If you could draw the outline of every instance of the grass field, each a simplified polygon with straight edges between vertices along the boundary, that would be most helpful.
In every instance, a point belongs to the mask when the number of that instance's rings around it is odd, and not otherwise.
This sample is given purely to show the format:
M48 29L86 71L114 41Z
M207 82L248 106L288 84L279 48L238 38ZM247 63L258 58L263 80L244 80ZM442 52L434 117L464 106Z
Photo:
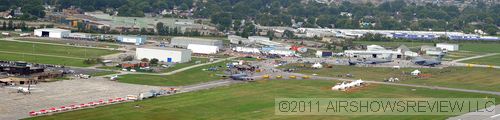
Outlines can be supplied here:
M452 52L448 52L444 58L442 59L445 60L454 60L464 58L471 57L484 54L486 53L475 52L467 51L454 51Z
M49 64L65 65L83 67L91 66L83 64L83 60L89 58L96 58L100 56L116 53L119 51L103 50L101 49L83 48L65 46L53 45L39 44L16 42L8 41L4 41L0 40L0 45L3 45L0 48L0 60L23 61L38 63Z
M57 57L42 56L36 55L28 55L18 54L4 53L0 53L0 60L13 61L23 61L35 63L51 64L56 65L64 65L82 67L87 67L92 66L83 63L84 60L80 59L63 58Z
M479 64L486 65L493 65L500 66L500 53L499 55L495 55L486 57L480 58L464 61L461 62L465 63Z
M386 79L391 77L395 77L403 80L402 83L425 85L436 86L441 86L455 88L474 89L479 90L496 91L500 91L500 74L500 70L496 69L486 68L476 68L456 67L452 67L441 69L418 69L424 74L429 74L433 75L429 78L416 78L408 74L416 68L407 68L397 69L387 68L365 67L341 66L333 66L333 68L314 69L308 68L304 68L298 67L292 64L284 67L287 68L297 68L298 70L294 72L309 74L317 74L320 76L338 77L340 75L352 74L354 79L359 79L377 81L382 81Z
M15 39L21 41L38 42L49 43L62 44L66 45L70 43L74 43L72 44L76 43L71 41L65 40L55 40L43 39L25 38L21 38L19 39ZM102 43L92 42L87 42L83 40L79 40L81 41L77 41L81 44L91 45L95 47L110 48L119 48L119 45L107 43L101 42Z
M393 115L389 116L375 115L357 116L359 115L332 116L322 115L312 116L290 115L275 115L275 98L445 98L449 97L458 98L497 98L496 103L500 102L499 96L495 96L439 90L379 85L372 84L357 91L348 93L339 91L331 91L328 88L335 84L333 81L261 81L251 83L234 85L201 91L151 99L137 102L118 104L95 108L75 111L40 117L30 118L28 119L45 120L72 120L76 119L87 120L134 120L157 119L281 119L314 120L320 119L351 120L389 120L394 119L403 120L442 120L451 116L439 116L435 115L429 116L399 116ZM135 107L137 105L141 106L139 108Z
M196 65L196 61L200 61L201 62L200 64L208 62L210 60L207 58L198 58L192 57L190 62L184 63L175 64L175 65L169 68L165 69L160 72L165 73L177 70L183 68L190 66Z
M216 64L206 65L194 68L181 72L177 73L173 75L151 75L131 74L123 75L118 78L118 81L121 82L135 84L149 85L158 86L175 86L190 85L198 83L221 79L221 77L216 75L218 74L222 74L222 70L220 69L217 71L204 71L201 69L207 69L210 67L215 67L222 66L224 69L227 62L221 62Z
M100 71L102 72L97 72L89 74L91 76L95 76L93 77L98 76L102 76L114 74L117 74L119 72L111 71Z

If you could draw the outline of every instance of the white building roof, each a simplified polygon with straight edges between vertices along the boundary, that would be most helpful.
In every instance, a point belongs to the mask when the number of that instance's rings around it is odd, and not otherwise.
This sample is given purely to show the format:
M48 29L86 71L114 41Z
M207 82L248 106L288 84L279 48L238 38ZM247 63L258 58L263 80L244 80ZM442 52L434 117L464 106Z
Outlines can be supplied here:
M152 49L161 50L176 51L181 51L179 52L187 51L191 51L187 49L172 48L162 47L148 47L146 48L136 48L139 49Z
M35 29L35 31L43 31L58 32L70 32L70 30L55 28L44 28L40 29Z
M447 45L458 46L458 44L454 44L446 43L438 43L435 45Z

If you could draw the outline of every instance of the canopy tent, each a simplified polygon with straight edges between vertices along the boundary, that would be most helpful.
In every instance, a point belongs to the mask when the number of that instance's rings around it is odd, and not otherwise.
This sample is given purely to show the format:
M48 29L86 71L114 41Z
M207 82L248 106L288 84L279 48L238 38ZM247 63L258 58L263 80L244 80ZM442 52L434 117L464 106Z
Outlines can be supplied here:
M418 75L422 72L418 70L413 70L415 71L411 72L411 75L417 76Z

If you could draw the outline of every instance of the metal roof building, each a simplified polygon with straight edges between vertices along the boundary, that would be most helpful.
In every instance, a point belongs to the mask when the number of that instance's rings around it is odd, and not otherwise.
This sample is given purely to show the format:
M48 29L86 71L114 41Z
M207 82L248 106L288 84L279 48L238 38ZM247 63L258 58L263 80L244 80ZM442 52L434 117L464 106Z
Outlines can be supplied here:
M160 61L165 62L182 63L189 62L191 59L191 54L192 54L191 50L184 49L170 48L154 47L150 47L152 48L137 48L136 51L136 58L140 60L141 59L146 58L151 60L151 59L155 58L159 60Z
M39 37L43 37L58 38L63 38L68 37L71 32L70 30L55 28L45 28L41 29L35 29L34 31L34 35Z
M220 48L223 48L223 44L222 40L204 39L200 38L182 37L173 37L170 44L175 47L187 48L189 44L196 44L203 45L216 46Z

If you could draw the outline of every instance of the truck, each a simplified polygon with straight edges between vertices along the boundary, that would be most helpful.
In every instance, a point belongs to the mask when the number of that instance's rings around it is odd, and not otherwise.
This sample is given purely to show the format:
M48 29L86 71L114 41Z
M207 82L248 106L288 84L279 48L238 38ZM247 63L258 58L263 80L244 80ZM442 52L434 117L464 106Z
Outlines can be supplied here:
M317 51L316 54L317 57L329 57L333 56L333 52L325 51Z

